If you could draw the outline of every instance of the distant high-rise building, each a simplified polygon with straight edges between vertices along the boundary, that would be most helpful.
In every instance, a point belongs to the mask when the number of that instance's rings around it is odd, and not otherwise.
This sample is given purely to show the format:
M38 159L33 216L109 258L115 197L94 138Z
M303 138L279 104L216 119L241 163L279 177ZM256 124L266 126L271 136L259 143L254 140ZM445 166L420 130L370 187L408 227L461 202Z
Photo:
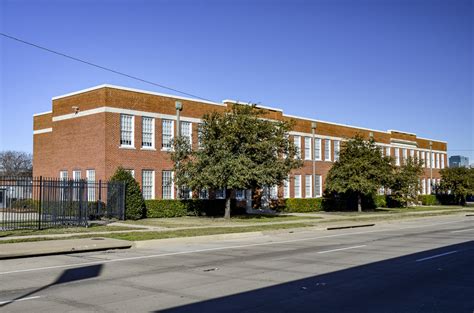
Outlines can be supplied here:
M469 167L469 158L464 156L456 155L457 156L453 156L449 157L449 167Z

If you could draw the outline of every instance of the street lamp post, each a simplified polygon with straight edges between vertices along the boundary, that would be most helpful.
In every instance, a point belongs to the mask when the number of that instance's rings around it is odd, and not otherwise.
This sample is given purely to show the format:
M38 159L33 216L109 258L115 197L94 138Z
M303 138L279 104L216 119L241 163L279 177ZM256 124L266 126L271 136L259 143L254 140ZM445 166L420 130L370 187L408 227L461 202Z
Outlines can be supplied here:
M176 101L175 103L176 115L176 138L178 138L181 136L180 127L180 111L182 111L183 107L182 103L180 101ZM177 188L177 194L179 200L181 197L181 190L179 186ZM176 163L177 167L179 167L179 163Z
M429 141L430 151L430 194L432 193L433 185L433 178L432 174L433 164L432 145L432 141Z
M311 126L312 132L312 167L313 187L313 195L311 196L315 197L316 195L316 167L315 148L315 133L317 125L317 123L316 122L312 122Z

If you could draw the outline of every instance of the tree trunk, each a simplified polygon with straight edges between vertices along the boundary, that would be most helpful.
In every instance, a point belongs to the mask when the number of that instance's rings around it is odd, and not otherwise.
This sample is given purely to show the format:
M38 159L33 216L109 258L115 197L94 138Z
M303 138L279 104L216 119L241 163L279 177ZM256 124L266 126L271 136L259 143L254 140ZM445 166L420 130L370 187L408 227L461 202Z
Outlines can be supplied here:
M227 189L226 190L226 194L225 209L225 213L224 218L226 219L230 219L231 215L231 190Z
M362 201L361 196L362 195L358 194L358 204L357 202L358 208L358 212L362 212Z

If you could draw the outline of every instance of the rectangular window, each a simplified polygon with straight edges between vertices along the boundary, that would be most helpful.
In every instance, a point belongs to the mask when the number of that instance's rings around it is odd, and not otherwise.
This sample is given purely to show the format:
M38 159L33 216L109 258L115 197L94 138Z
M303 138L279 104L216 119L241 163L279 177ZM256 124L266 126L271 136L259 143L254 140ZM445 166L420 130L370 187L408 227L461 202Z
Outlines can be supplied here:
M444 169L445 167L445 155L443 154L441 154L441 169Z
M171 149L174 130L174 121L170 120L164 120L166 119L162 120L162 148L167 149Z
M295 158L301 158L301 152L302 154L301 147L301 137L299 136L294 136L294 143L296 151L295 156Z
M126 172L130 173L133 178L135 178L135 171L132 169L125 169Z
M421 151L420 154L421 161L423 162L423 167L426 167L425 156L425 152L423 151Z
M173 172L171 171L163 171L162 174L162 198L165 199L173 199L174 197L174 191L173 176Z
M133 147L134 145L134 120L132 115L121 114L120 119L120 145L124 147Z
M340 148L340 142L339 140L335 140L334 143L334 161L338 161L339 160Z
M305 198L312 198L312 175L306 175L305 178Z
M191 122L180 122L180 129L181 127L180 134L181 136L187 139L189 145L192 147L192 126Z
M221 189L216 190L215 195L216 199L225 199L226 197L226 192L225 188L221 188Z
M426 193L426 180L424 179L423 178L421 182L422 188L422 194L425 195Z
M245 190L236 190L235 198L238 200L244 200L245 198Z
M438 168L439 170L440 166L440 154L438 153L436 153L436 168Z
M410 157L413 159L415 156L415 152L412 148L410 151Z
M201 189L199 193L199 199L207 199L209 198L209 194L208 189Z
M63 181L67 181L68 179L68 171L60 171L60 180Z
M87 187L88 197L88 201L95 201L96 199L96 190L95 185L96 175L95 170L86 170Z
M331 161L331 140L329 139L325 139L325 151L324 155L325 161Z
M185 200L192 199L192 190L187 186L180 186L179 191L179 199L183 199Z
M311 153L311 148L312 150L311 143L311 137L306 137L304 138L305 152L305 160L312 160Z
M80 190L79 185L78 183L74 183L73 194L73 201L76 201L80 199ZM81 172L80 170L77 170L73 171L73 180L76 182L80 180L81 180Z
M322 195L322 176L320 175L316 175L315 180L315 197L321 197Z
M294 180L294 197L297 198L301 198L301 175L295 175Z
M431 180L429 177L427 180L427 194L431 194L431 189L432 185Z
M150 148L150 149L154 148L154 119L150 117L142 117L142 148Z
M270 187L270 198L274 200L277 199L278 199L278 186L276 185Z
M386 147L385 150L385 155L389 157L391 156L391 152L390 147Z
M408 157L408 153L406 148L403 148L402 151L403 159L404 163L405 163Z
M395 158L395 164L396 166L400 166L400 152L399 148L395 148L394 150Z
M430 152L431 158L430 156L431 162L430 160L431 164L430 162L430 167L434 168L435 166L435 158L434 153Z
M149 200L154 199L154 171L152 170L143 170L142 173L142 191L143 197L145 200Z
M282 183L284 183L283 188L283 197L285 198L289 198L290 196L290 178L288 175L288 178Z
M73 180L75 180L76 181L81 179L81 172L80 170L77 170L73 171Z
M315 138L314 146L314 150L315 160L321 160L321 139L319 138Z

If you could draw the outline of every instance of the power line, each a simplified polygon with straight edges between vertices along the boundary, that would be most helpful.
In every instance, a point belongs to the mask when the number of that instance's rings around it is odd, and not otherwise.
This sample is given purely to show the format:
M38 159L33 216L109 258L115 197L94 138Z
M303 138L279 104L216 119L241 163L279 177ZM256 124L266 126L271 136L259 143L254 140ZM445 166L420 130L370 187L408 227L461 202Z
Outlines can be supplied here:
M21 39L4 33L0 32L0 36L1 35L9 39L14 40L27 45L49 52L78 62L104 70L136 80L142 82L149 84L185 95L207 101L216 102L205 98L189 93L170 87L147 80L131 75L112 69L87 61L76 57L41 46Z

